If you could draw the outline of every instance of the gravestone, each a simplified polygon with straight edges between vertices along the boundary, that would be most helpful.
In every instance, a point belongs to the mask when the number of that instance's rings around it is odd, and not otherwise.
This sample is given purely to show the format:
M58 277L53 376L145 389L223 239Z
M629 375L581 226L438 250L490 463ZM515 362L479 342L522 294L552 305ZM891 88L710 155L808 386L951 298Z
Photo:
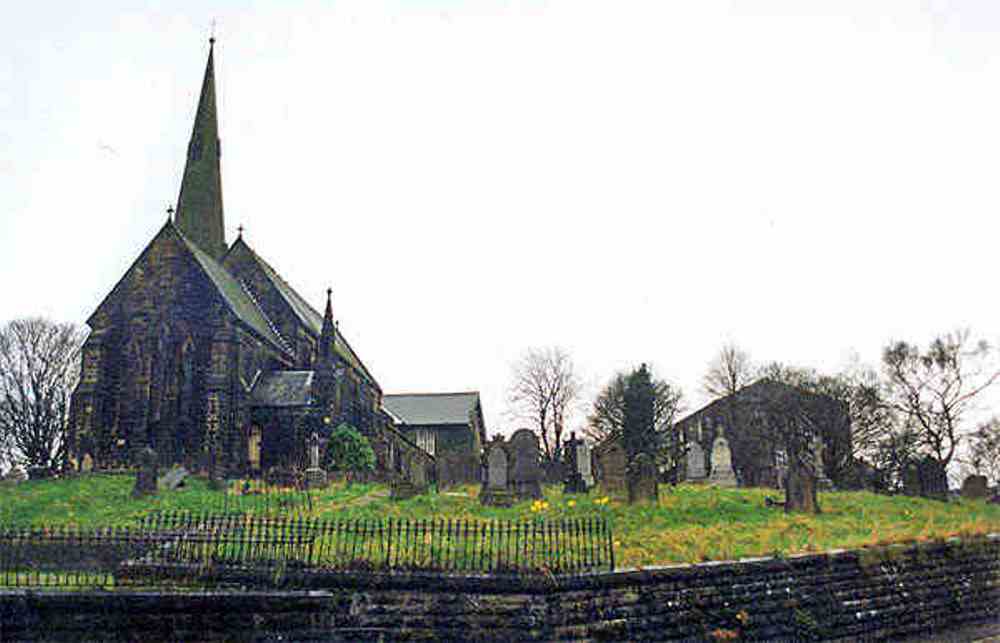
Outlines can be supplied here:
M159 478L157 485L158 489L163 490L171 491L184 486L185 480L190 474L183 466L175 466L169 470L166 474Z
M93 458L89 452L84 454L81 464L81 471L85 472L89 472L93 470L94 466L93 462Z
M513 504L515 499L509 488L509 460L507 448L502 438L498 438L487 445L484 461L485 465L483 485L479 498L481 504L495 506L509 506Z
M946 471L939 461L929 456L917 462L917 472L920 488L920 495L924 497L945 500L948 496L948 484Z
M520 501L527 498L538 499L542 497L541 485L542 471L537 436L529 430L522 429L515 432L510 439L509 444L512 459L511 476L510 480L512 489Z
M689 444L686 456L687 472L687 480L691 482L703 482L707 476L706 471L704 450L698 441L692 441Z
M626 453L619 443L613 443L598 454L598 461L601 471L601 484L603 492L607 494L622 494L626 492Z
M720 436L715 439L711 456L711 474L709 478L710 483L723 487L736 487L737 483L734 471L732 465L731 452L727 441L724 437Z
M308 488L321 488L326 486L328 482L326 471L320 467L320 461L321 441L317 433L313 432L307 442L308 461L309 465L305 472L306 481Z
M641 502L658 502L658 473L654 457L647 453L640 453L634 458L628 471L628 500L630 504Z
M962 497L968 499L982 499L988 497L989 492L988 487L988 482L986 477L982 475L975 475L970 475L964 480L961 491Z
M915 464L911 463L906 465L903 471L903 494L909 496L917 496L921 495L921 487L918 469Z
M581 465L579 452L578 448L582 443L576 439L575 433L571 433L570 438L564 446L566 472L566 476L564 482L564 493L587 493L588 486L580 471Z
M149 447L144 447L138 454L138 464L135 485L132 492L132 498L139 498L155 494L157 490L158 471L159 463L158 457L155 451Z
M822 490L833 490L833 482L826 476L824 452L825 449L823 440L820 436L816 436L813 443L813 455L814 471L817 489Z
M577 445L576 452L577 466L577 470L589 489L594 485L594 480L592 470L592 458L590 446L584 441L580 441Z

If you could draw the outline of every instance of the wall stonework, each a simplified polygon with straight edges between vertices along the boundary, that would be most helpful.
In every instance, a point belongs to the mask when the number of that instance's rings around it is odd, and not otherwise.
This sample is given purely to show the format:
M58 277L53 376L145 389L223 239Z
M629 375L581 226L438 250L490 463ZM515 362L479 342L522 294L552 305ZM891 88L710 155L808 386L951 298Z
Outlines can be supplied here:
M824 554L629 570L567 578L549 577L447 576L432 574L365 575L354 573L302 573L289 580L306 591L153 593L0 591L0 639L63 641L90 640L175 640L190 637L211 641L237 638L303 640L415 639L504 641L515 640L713 640L719 633L759 640L878 640L930 633L974 623L995 622L1000 611L1000 534L976 540L831 552Z

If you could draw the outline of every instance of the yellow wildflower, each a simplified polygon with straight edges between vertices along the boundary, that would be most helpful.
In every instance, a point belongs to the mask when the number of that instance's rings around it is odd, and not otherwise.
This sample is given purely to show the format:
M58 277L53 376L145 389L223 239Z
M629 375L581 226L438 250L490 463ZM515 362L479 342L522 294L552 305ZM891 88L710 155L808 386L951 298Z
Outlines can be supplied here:
M575 506L576 502L575 500L570 500L567 502L567 506L571 508Z

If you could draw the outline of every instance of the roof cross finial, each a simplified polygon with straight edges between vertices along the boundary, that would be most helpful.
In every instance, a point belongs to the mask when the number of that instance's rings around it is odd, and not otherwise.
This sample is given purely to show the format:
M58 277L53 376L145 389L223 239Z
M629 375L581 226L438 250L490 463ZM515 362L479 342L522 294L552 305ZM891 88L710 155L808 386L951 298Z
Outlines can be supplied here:
M209 41L210 45L214 45L215 40L216 20L213 18L211 22L211 32Z
M238 237L241 238L242 238L244 227L241 223L237 228L238 232Z
M174 208L173 208L172 204L168 204L168 209L167 207L166 211L168 215L168 221L172 221L172 216L174 212Z

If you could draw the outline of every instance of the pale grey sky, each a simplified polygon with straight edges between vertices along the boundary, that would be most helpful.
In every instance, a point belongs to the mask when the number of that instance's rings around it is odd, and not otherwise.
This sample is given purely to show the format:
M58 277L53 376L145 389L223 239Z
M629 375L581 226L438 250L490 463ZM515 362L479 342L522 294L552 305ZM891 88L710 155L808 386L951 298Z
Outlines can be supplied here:
M1000 3L944 1L457 2L212 2L40 3L5 10L0 35L0 320L35 314L82 323L162 224L176 197L213 19L217 20L217 66L227 238L243 223L249 243L319 309L329 284L343 331L387 392L480 389L491 431L514 427L502 414L510 365L528 346L565 346L595 388L615 371L646 361L685 389L691 408L704 401L697 384L707 362L726 339L739 342L756 357L836 371L852 350L873 364L891 336L923 342L937 332L968 325L995 342L1000 334L996 253L1000 189Z

